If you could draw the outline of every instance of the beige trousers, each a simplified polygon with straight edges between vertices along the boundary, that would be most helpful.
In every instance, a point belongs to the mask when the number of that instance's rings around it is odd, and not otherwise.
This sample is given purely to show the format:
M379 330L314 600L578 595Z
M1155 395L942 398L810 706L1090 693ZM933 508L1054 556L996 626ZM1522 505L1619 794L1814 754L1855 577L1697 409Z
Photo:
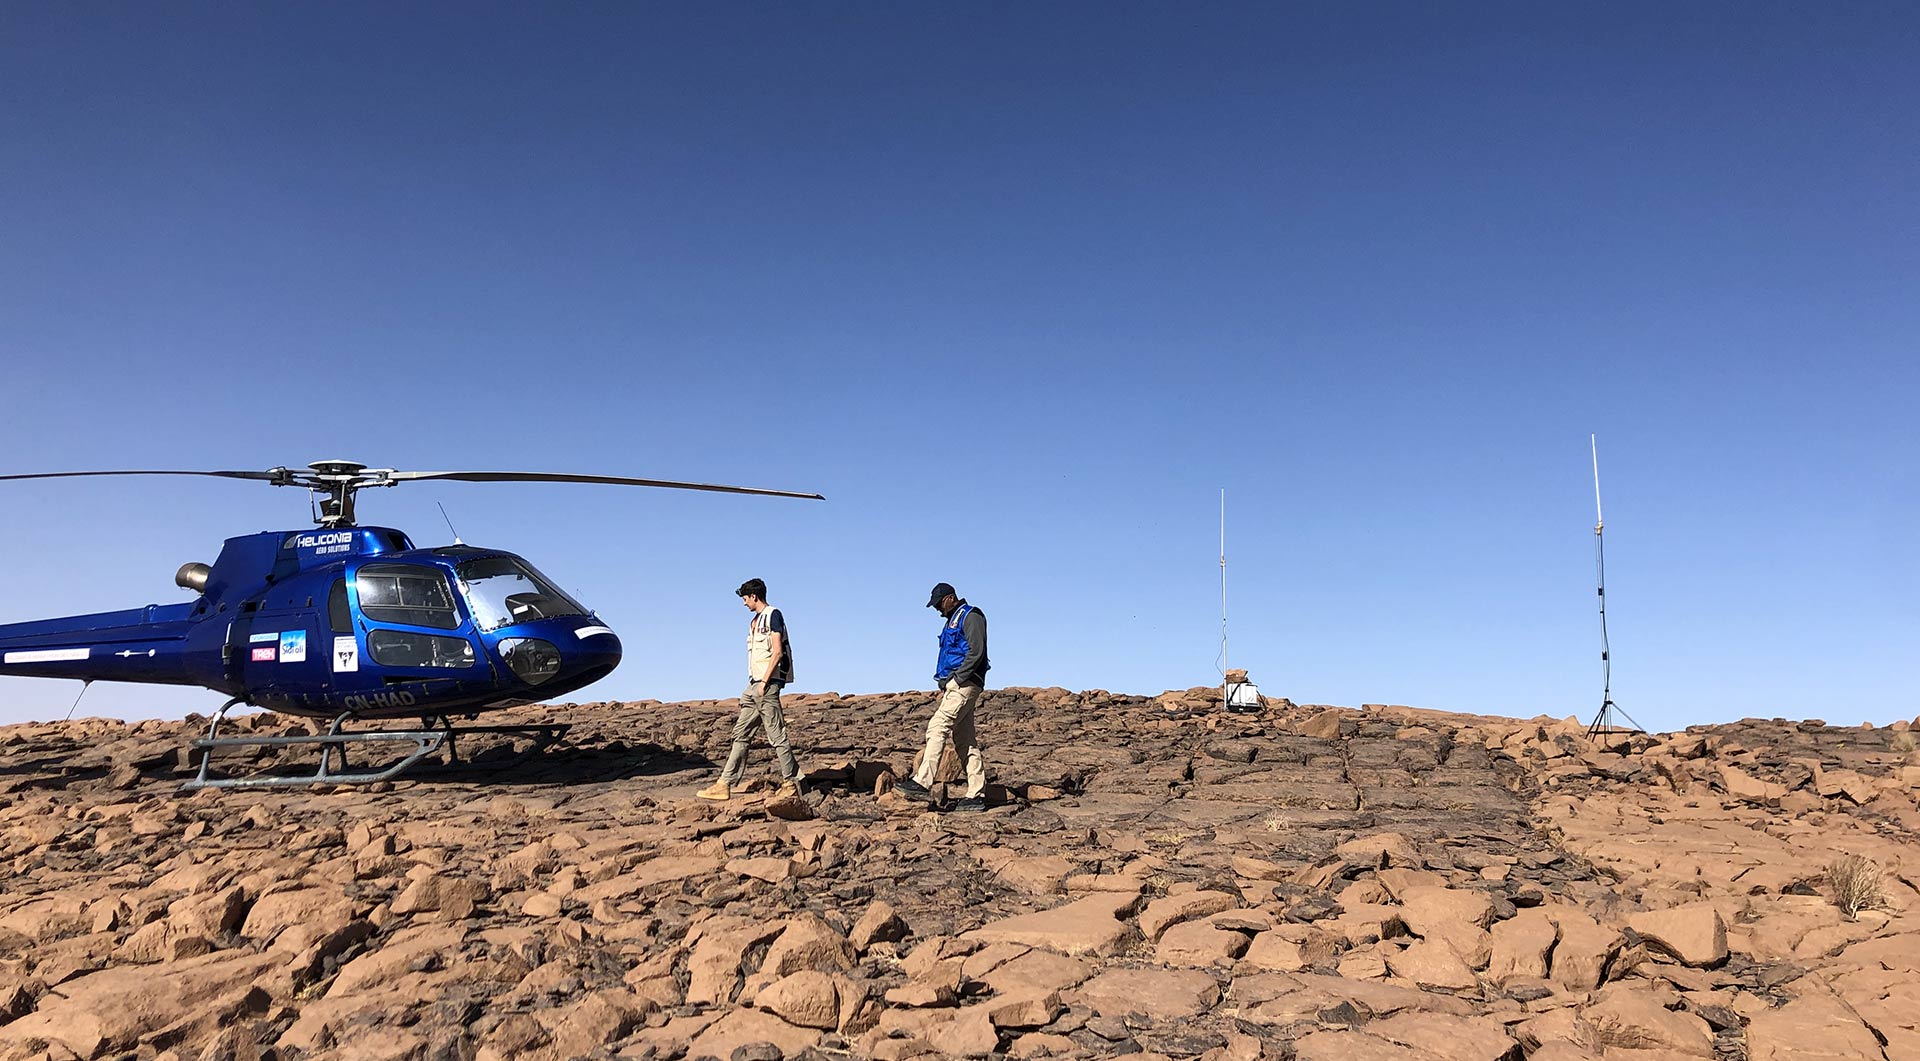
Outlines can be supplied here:
M747 759L752 732L756 725L763 731L769 744L777 755L782 780L794 780L797 775L797 763L789 745L780 698L782 682L750 682L740 698L740 709L732 730L732 746L720 779L722 783L730 784L738 779Z
M943 685L943 695L928 722L922 761L912 780L925 787L931 787L949 740L964 759L967 778L967 798L982 796L986 785L986 769L974 722L974 710L983 692L982 687L961 687L950 678Z

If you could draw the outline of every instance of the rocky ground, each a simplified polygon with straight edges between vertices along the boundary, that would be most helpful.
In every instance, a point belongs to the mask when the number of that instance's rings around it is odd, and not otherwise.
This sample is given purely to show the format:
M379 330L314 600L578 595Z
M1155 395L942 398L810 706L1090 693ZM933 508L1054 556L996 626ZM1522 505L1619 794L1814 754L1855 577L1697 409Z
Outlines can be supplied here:
M724 751L731 701L526 708L518 720L574 722L566 742L523 757L500 737L462 744L473 765L424 769L417 780L345 790L179 792L194 723L82 721L0 729L0 1058L704 1058L1100 1057L1420 1061L1920 1058L1919 766L1907 725L1884 730L1766 721L1589 742L1578 722L1451 715L1378 705L1346 711L1271 701L1262 715L1219 714L1205 689L1148 698L1054 689L993 691L979 714L996 784L987 814L933 813L889 790L911 763L933 694L789 696L788 716L810 778L802 798L777 800L765 784L720 806L693 798ZM1881 894L1851 918L1840 909L1826 867L1853 854ZM304 724L263 717L254 733L300 732Z

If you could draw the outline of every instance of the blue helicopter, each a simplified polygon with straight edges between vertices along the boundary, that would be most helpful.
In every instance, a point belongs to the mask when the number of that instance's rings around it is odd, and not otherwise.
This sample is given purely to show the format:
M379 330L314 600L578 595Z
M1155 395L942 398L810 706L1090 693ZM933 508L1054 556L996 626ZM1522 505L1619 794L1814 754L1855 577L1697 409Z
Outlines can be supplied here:
M560 697L605 677L621 661L621 641L609 627L526 560L510 552L461 544L421 549L397 529L356 525L356 492L417 481L556 482L658 487L822 500L819 494L615 476L484 471L406 472L332 460L264 471L101 471L0 475L1 480L131 475L210 476L311 490L316 529L264 532L227 539L214 564L188 563L176 572L175 585L197 594L194 602L0 625L0 675L200 686L229 696L195 747L203 756L190 788L386 781L454 742L453 718ZM320 766L314 775L226 777L209 773L216 749L319 746ZM243 705L330 722L324 735L219 737L228 710ZM372 770L347 767L347 745L396 740L414 745L401 759ZM418 718L420 729L348 730L347 723ZM536 730L550 744L565 726L488 728L487 732Z

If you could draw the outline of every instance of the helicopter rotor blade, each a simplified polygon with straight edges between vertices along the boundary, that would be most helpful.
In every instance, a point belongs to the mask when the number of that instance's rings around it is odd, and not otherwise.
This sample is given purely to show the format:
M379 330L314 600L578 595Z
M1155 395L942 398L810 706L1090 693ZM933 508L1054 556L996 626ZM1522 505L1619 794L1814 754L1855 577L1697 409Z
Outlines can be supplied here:
M544 482L642 486L818 500L825 500L821 494L746 487L665 480L587 474L480 471L444 471L440 472L391 472L382 477L394 481L442 480L476 482Z
M286 474L284 470L268 471L247 471L225 470L199 471L191 470L114 470L110 471L93 471L17 474L0 475L0 480L16 480L108 476L208 476L247 480L272 481L283 478Z

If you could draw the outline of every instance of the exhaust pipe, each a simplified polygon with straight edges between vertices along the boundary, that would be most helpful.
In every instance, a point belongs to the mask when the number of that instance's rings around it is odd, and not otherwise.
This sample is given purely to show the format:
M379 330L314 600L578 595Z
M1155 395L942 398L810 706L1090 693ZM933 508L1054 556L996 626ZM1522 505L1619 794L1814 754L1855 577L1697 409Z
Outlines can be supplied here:
M210 572L209 564L197 562L190 562L181 566L176 573L175 580L177 586L197 593L204 592Z

